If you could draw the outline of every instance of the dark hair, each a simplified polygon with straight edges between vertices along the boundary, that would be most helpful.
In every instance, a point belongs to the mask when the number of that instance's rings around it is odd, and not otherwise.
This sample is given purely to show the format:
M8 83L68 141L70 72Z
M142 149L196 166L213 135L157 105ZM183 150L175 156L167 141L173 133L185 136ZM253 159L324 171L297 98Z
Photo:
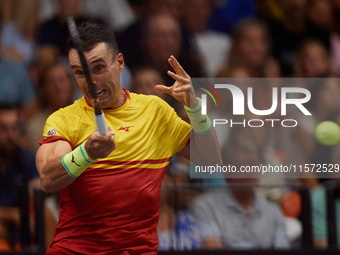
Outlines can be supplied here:
M92 22L87 21L78 26L78 31L82 47L85 52L91 51L98 43L105 43L115 57L119 52L115 36L112 30L104 25ZM69 37L67 44L67 48L68 52L75 47L71 38Z

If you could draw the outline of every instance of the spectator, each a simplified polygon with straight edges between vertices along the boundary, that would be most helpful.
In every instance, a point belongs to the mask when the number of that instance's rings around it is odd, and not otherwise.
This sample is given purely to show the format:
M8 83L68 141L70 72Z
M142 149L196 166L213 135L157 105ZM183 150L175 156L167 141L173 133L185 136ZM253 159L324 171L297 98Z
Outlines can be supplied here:
M0 55L0 103L8 103L14 105L22 106L23 112L24 114L23 119L27 118L31 114L35 111L36 107L36 96L25 68L23 65L15 61ZM0 16L0 36L1 34L1 27L2 22ZM2 49L0 44L0 46L0 52ZM1 35L0 40L1 42Z
M233 43L226 63L221 68L217 77L226 77L227 74L230 73L230 69L243 68L249 73L250 77L257 78L263 77L264 78L271 78L280 77L280 71L277 63L271 56L271 48L268 31L264 23L258 20L250 19L241 21L238 25L233 36Z
M181 188L174 185L174 181L170 175L165 174L162 184L160 203L160 208L159 221L157 229L159 241L159 245L158 250L196 250L204 248L203 242L195 220L191 214L187 210L187 208L182 208L178 211L178 201L174 201L180 199L176 196Z
M24 186L29 189L29 196L31 203L33 200L33 190L36 188L40 188L40 182L38 172L35 165L35 156L19 147L19 142L20 138L19 131L19 120L18 109L8 105L1 105L0 108L0 241L3 245L0 249L10 251L15 244L19 241L19 237L17 233L20 221L20 211L19 206L20 188Z
M183 16L183 0L150 0L146 2L145 12L140 19L135 22L122 32L117 34L117 41L119 49L123 52L126 65L132 69L144 67L145 63L135 63L145 55L145 33L146 27L150 24L159 21L155 21L149 22L149 17L156 16L172 16L171 21L167 18L164 25L164 21L157 26L162 28L163 33L168 33L170 27L175 23L179 30L180 46L182 53L197 55L197 51L192 39L192 35L180 24ZM168 37L162 40L165 41L169 41L169 37ZM151 66L148 62L146 66ZM197 72L193 73L193 78ZM174 53L172 53L177 57Z
M39 109L34 116L28 120L27 125L27 131L29 139L28 145L30 150L35 154L39 146L39 142L41 141L42 137L41 131L45 124L47 117L55 111L65 107L73 103L73 97L75 89L70 71L64 65L58 64L53 64L53 65L46 67L43 72L40 80L38 88L39 100Z
M109 0L84 0L80 7L79 11L82 16L89 17L92 19L103 19L103 21L115 31L117 32L125 28L129 25L135 20L135 16L130 7L127 0L117 0L113 1ZM59 8L58 4L53 0L40 0L40 12L39 14L40 22L43 22L53 17L57 12Z
M330 32L333 30L334 20L334 9L333 5L332 0L310 0L307 6L308 10L308 14L310 22L326 31Z
M144 24L144 35L143 40L144 46L142 49L130 62L126 61L128 66L133 70L146 66L150 66L158 70L162 74L165 84L169 86L172 82L172 78L167 75L168 65L168 56L172 54L178 58L182 65L192 77L202 77L203 73L201 65L197 56L192 52L188 52L183 49L181 29L179 22L170 15L158 15L149 16L147 20Z
M59 11L56 15L40 24L37 29L37 42L39 46L46 45L52 45L56 47L61 52L62 56L67 57L67 53L66 42L69 37L69 33L66 20L66 17L70 15L74 16L76 24L80 24L88 20L88 17L83 16L79 13L81 4L83 0L57 0L60 7ZM94 20L97 22L104 23L100 20Z
M55 46L49 45L38 47L35 54L34 59L29 68L29 74L32 81L35 86L35 90L38 91L37 87L43 71L46 67L57 63L60 57L60 52Z
M184 2L184 11L186 14L183 18L183 22L186 28L192 33L199 52L201 55L202 61L206 74L210 77L215 77L219 67L220 67L224 59L228 55L231 44L231 40L229 36L223 33L214 31L208 29L208 23L212 13L213 5L211 0L188 0Z
M311 22L317 26L322 28L330 32L331 53L332 69L335 75L340 76L340 31L339 27L340 21L340 1L336 0L311 0L309 7L309 15Z
M200 231L204 239L205 246L210 249L222 248L235 249L285 249L290 247L286 232L284 219L280 210L276 205L269 202L256 193L253 185L258 184L258 179L250 175L243 178L239 175L233 177L227 176L227 186L217 190L213 190L196 199L192 206L192 211L199 226ZM223 155L223 161L238 168L242 165L247 166L260 165L260 158L257 151L252 144L240 140L236 143L232 143Z
M168 94L161 93L155 90L155 86L161 84L165 84L161 75L156 69L149 67L147 67L136 70L133 74L131 92L134 92L140 94L151 95L155 95L163 99L164 100L169 101Z
M296 60L296 53L297 49L304 40L314 38L320 39L327 49L330 47L329 32L319 28L308 21L307 10L307 0L287 0L283 1L279 1L284 12L283 21L274 20L268 25L271 33L273 56L277 59L280 64L281 72L284 77L291 77L294 73L294 64Z
M328 51L322 43L321 41L315 39L313 40L308 40L303 43L299 51L298 51L296 63L295 67L296 71L296 76L298 77L307 78L330 77L332 74L331 59Z
M38 4L37 0L5 0L0 2L0 5L2 5L2 11L1 15L3 16L3 25L1 35L2 39L1 42L3 50L3 54L8 57L13 59L26 65L26 66L30 64L33 59L35 51L35 46L34 35L38 20L37 21Z

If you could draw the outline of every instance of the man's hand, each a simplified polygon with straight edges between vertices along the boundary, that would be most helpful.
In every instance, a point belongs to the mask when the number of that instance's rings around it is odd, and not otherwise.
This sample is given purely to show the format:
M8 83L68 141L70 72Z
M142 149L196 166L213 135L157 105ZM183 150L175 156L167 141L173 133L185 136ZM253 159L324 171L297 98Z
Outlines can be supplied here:
M172 54L168 60L168 61L176 73L170 71L166 72L175 80L174 86L169 87L162 85L156 85L155 89L160 92L167 93L172 96L177 100L183 103L185 106L190 107L190 100L192 100L192 108L196 106L199 103L197 99L191 82L191 78L185 71L174 56Z
M91 135L87 142L85 144L85 148L88 155L91 159L105 158L106 157L114 150L116 145L115 144L113 136L114 136L115 132L113 132L108 126L108 133L104 135L100 134L99 134L97 130L93 133Z

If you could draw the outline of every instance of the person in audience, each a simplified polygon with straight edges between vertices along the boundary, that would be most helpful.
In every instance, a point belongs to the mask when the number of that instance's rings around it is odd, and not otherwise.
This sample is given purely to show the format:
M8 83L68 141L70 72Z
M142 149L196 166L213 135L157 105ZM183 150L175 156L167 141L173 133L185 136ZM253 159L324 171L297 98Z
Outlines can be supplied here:
M80 14L80 7L83 1L84 0L57 0L59 7L59 12L49 19L38 25L37 30L37 42L39 46L48 45L52 45L56 47L60 51L62 56L66 58L68 53L67 50L66 43L69 36L69 32L66 19L69 16L73 16L76 24L78 25L85 21L90 20L90 18ZM103 23L103 21L99 19L91 19L92 20L98 23Z
M38 0L4 0L0 2L0 14L3 18L3 25L1 33L1 42L3 50L2 49L3 54L27 66L30 64L33 59L35 52L35 41L34 34L38 21L37 16L39 9Z
M28 120L27 125L28 146L32 153L36 153L36 152L39 147L39 143L42 139L42 135L41 131L45 124L46 120L52 113L73 103L74 96L75 86L73 82L70 70L65 66L61 64L53 64L46 67L43 72L38 86L39 104L39 109L34 116L33 116Z
M29 198L31 205L33 202L33 190L40 187L40 182L38 172L35 163L35 156L29 152L23 149L19 145L20 136L19 127L19 109L9 104L1 104L0 107L0 251L11 251L15 244L20 241L18 233L20 225L20 196L21 188L26 188L29 192Z
M161 75L156 69L149 67L145 67L135 71L132 75L133 76L132 81L131 92L134 92L140 94L151 95L155 95L161 98L166 101L170 100L168 96L168 94L161 93L156 90L155 91L155 86L159 84L165 84Z
M135 16L127 0L101 0L99 5L97 0L83 0L79 8L80 15L94 19L101 19L116 32L117 32L125 28L133 22L135 21ZM53 17L58 11L60 7L57 1L53 0L39 0L40 6L39 15L39 19L41 23Z
M158 14L147 17L149 18L144 22L142 42L143 42L142 50L137 53L129 62L129 58L126 60L127 64L132 71L147 66L151 66L160 72L167 86L172 82L167 74L168 67L168 63L167 61L169 54L176 56L185 70L188 70L192 77L200 77L204 76L203 70L199 59L196 52L184 50L182 42L182 36L180 23L170 15L166 14Z
M307 78L314 78L331 77L332 73L331 58L329 52L322 43L321 41L315 39L311 39L304 42L299 50L297 54L297 58L295 68L296 77Z
M222 64L225 58L227 58L231 45L231 40L230 36L223 33L214 31L209 29L208 26L209 20L212 14L213 6L213 2L210 0L188 0L184 2L184 12L187 14L183 16L183 23L188 30L192 33L200 55L202 59L201 61L203 65L204 70L208 77L215 77L217 72Z
M225 64L221 67L217 77L221 78L226 76L230 71L230 70L239 67L246 69L251 78L276 78L280 77L280 72L278 64L271 55L271 46L268 31L265 24L259 20L253 19L248 19L240 22L235 30L232 38L233 42L227 59Z
M8 103L14 105L21 106L21 113L20 117L21 121L25 121L36 109L36 95L28 74L23 64L16 61L5 56L0 53L0 102L4 104ZM1 43L1 37L2 19L0 14L0 41ZM2 51L2 47L0 42L0 52Z
M290 77L294 75L294 65L297 56L296 53L298 48L303 41L309 39L318 38L328 50L330 46L329 32L311 23L308 18L307 11L307 0L287 0L283 1L277 1L280 5L283 11L283 20L272 20L269 24L269 28L271 36L272 46L272 53L276 60L279 62L282 76L286 77Z
M198 224L201 235L202 234L205 246L210 249L219 249L223 248L232 249L287 249L291 247L287 237L284 218L281 211L277 205L269 202L264 198L257 194L254 185L258 185L258 180L257 176L246 172L247 176L234 175L232 178L229 172L226 176L227 186L220 189L210 191L195 200L191 206L191 210ZM245 140L238 140L230 144L222 154L223 161L238 168L241 166L253 166L261 164L260 158L261 158L253 144Z
M186 188L177 184L173 176L166 173L162 182L160 202L160 207L159 222L157 228L159 243L158 251L167 250L196 250L204 248L203 241L195 220L185 206L181 203L184 197L178 194L184 195L183 194L182 190Z

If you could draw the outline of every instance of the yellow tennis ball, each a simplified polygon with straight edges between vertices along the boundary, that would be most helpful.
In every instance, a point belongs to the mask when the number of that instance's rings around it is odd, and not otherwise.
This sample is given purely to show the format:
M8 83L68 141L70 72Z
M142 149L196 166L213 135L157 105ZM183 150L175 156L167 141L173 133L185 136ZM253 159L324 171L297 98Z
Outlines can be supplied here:
M340 126L336 123L332 121L325 121L318 124L315 130L315 134L318 141L322 144L330 146L333 145L337 144L340 140Z

